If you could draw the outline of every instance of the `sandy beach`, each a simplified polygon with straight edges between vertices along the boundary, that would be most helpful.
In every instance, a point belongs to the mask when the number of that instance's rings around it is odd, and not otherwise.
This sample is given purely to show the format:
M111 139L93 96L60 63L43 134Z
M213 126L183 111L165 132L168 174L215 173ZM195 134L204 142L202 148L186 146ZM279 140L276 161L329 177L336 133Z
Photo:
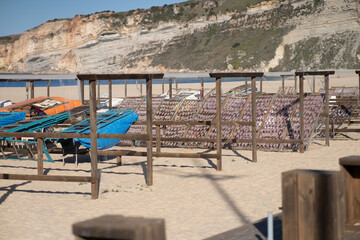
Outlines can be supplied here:
M188 159L154 158L154 185L149 188L146 184L146 157L123 157L123 166L116 166L116 158L104 156L100 159L99 166L101 173L100 192L99 199L94 200L90 199L90 184L76 183L0 180L0 239L73 239L71 224L107 214L117 214L127 216L139 216L165 219L167 239L203 239L260 219L266 217L268 212L281 213L281 173L293 169L339 170L338 158L351 155L360 155L359 141L349 140L338 140L330 141L330 146L325 146L324 141L314 140L307 151L303 154L296 152L280 152L258 151L258 163L251 163L251 150L223 150L223 171L216 171L216 161L204 159ZM67 175L90 176L90 161L88 156L80 156L78 168L74 163L74 159L68 155L64 166L60 155L54 155L55 163L44 163L45 172L49 175ZM36 174L37 163L32 161L13 161L0 159L0 173ZM14 103L25 99L25 88L5 88L0 88L0 100L11 99ZM358 86L358 75L333 76L330 77L330 86ZM77 99L77 87L65 87L51 88L51 96L56 96ZM281 81L271 82L264 81L263 92L276 92L281 85ZM164 152L195 152L206 151L202 149L163 148ZM113 85L114 97L123 97L123 85ZM128 96L137 96L136 85L128 85ZM46 95L46 88L35 88L35 97ZM180 84L178 88L200 88L200 84ZM234 83L222 83L223 92L235 87ZM153 87L154 96L161 93L161 84ZM305 79L305 90L310 92L310 84ZM213 88L216 83L206 83L205 88ZM101 92L107 95L107 86L101 86ZM317 81L316 90L323 87L321 81ZM286 81L286 86L294 86L294 81ZM134 150L145 150L141 148L130 148ZM360 134L355 135L359 140Z

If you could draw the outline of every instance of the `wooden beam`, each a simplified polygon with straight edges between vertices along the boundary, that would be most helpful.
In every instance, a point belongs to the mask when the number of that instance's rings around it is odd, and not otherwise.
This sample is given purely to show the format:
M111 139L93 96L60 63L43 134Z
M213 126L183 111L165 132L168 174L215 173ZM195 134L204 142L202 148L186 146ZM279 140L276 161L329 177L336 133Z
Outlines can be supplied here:
M247 96L248 92L248 81L246 76L245 78L245 93Z
M355 129L334 129L333 132L336 133L347 133L352 132L359 133L360 131L360 129L356 128L358 129L353 128ZM321 132L326 132L326 130L322 130Z
M294 89L295 92L295 96L297 93L297 77L295 74L294 78L295 84L295 91Z
M222 131L221 126L221 79L222 78L218 77L216 79L216 121L217 133L216 140L217 147L216 145L217 155L217 171L221 171L222 169L222 152L221 133Z
M330 141L329 126L329 75L325 75L324 77L325 85L325 145L328 146L330 145Z
M143 96L143 88L142 85L143 87L143 82L144 81L140 80L140 96Z
M300 76L299 83L299 91L300 104L299 108L300 120L300 141L301 139L300 148L300 153L304 153L305 148L304 143L304 77L302 76Z
M209 73L209 76L212 78L216 78L221 77L219 78L236 77L260 77L264 75L264 73L262 72L234 72L230 73Z
M111 111L112 107L112 80L108 80L108 89L109 103L109 108Z
M50 80L47 80L47 97L50 97Z
M358 91L359 97L359 102L360 100L360 71L356 71L359 73L357 73L359 78L359 84L358 86L359 90L358 88L359 93Z
M164 94L164 79L162 79L162 94Z
M172 79L169 79L169 99L172 99Z
M78 74L77 77L81 80L121 80L126 79L130 80L143 79L149 79L147 78L155 79L159 79L163 78L164 74L160 73L156 73L154 74Z
M203 99L204 97L204 78L201 78L201 86L200 99Z
M43 150L44 140L42 138L38 138L37 141L37 167L38 175L43 175Z
M161 152L161 148L160 133L160 127L158 124L156 127L156 150L157 154L159 152Z
M30 81L30 99L33 99L35 97L34 94L34 81Z
M91 146L90 150L91 156L91 193L92 199L97 199L99 194L98 167L97 146L97 114L96 109L96 80L90 80L89 83L89 88L90 94L89 92L90 100L90 128L91 128L90 132Z
M178 95L178 78L175 79L176 87L176 91Z
M315 93L315 86L316 88L315 79L315 74L313 77L312 86L313 84L312 89L312 93Z
M91 138L91 135L87 133L37 133L17 132L0 132L0 137L31 137L40 138L38 137L45 138ZM148 135L146 134L96 134L97 138L102 139L114 139L133 140L148 140Z
M97 95L97 104L99 107L100 103L100 80L97 80L98 87L97 90L98 90Z
M127 96L127 79L125 79L124 82L125 86L124 91L124 95L126 99Z
M284 96L285 92L284 80L284 76L280 76L282 77L282 93Z
M18 174L14 174L0 173L0 179L16 180L20 180L39 181L52 181L71 182L91 182L92 177L80 176L73 176L65 175L67 176L55 175L32 175Z
M178 158L217 158L218 156L217 154L207 153L186 153L162 152L156 153L158 152L153 152L153 157L157 157ZM128 150L110 150L106 151L104 150L100 150L98 151L99 155L116 156L134 156L147 157L147 152L140 152Z
M252 96L251 94L252 104L252 121L254 124L252 127L252 160L253 162L257 162L257 154L256 147L257 149L256 134L256 77L252 77L251 80Z
M215 121L199 121L193 120L187 121L183 120L175 121L161 121L155 120L157 121L153 121L153 125L163 125L167 126L176 125L215 125L218 123ZM224 125L243 126L241 125L250 126L254 125L253 122L245 121L221 121L221 124ZM134 125L145 125L146 123L146 121L138 121L134 122Z
M146 81L146 105L147 113L146 111L147 121L147 133L148 137L147 144L147 185L149 186L153 185L153 156L152 145L153 141L152 130L153 123L152 122L152 78L147 78Z
M261 75L260 80L260 94L262 94L263 90L263 78Z
M335 73L335 71L298 71L294 73L296 74L294 75L298 76L313 75L324 75L322 76L329 75L334 75Z
M84 98L85 100L84 93L84 81L82 80L77 80L80 81L80 92L81 96L80 97L82 105L83 103L84 105L85 101Z

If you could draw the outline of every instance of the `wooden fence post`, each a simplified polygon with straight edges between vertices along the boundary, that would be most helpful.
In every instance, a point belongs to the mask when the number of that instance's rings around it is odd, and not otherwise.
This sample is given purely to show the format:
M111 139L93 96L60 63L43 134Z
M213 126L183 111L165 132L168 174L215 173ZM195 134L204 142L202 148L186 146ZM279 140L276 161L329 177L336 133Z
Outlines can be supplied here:
M305 148L304 143L304 77L302 76L300 76L299 81L299 91L300 105L299 109L300 119L300 141L301 139L300 148L300 153L304 153Z
M204 97L204 78L201 78L201 90L200 99L203 99Z
M169 99L172 99L172 79L169 79Z
M247 77L245 77L245 92L247 96L248 90L248 84Z
M164 79L162 79L162 94L164 94Z
M38 138L37 141L37 165L38 175L43 175L43 148L44 140L42 138Z
M178 78L175 79L176 83L176 91L178 95Z
M125 84L124 93L125 99L127 96L127 79L123 80L125 81L124 84Z
M253 121L252 130L252 160L253 162L257 162L257 153L256 148L257 150L256 135L256 77L251 77L251 87L252 91L251 95L252 105L252 123Z
M282 227L283 235L282 239L307 240L320 240L324 239L331 240L338 240L343 239L343 207L344 197L342 184L343 176L339 171L294 170L293 170L282 173Z
M30 99L33 99L35 97L34 94L34 81L30 81Z
M153 126L152 121L152 77L151 79L150 77L146 79L146 104L147 114L146 112L147 118L147 133L148 137L147 144L147 185L149 186L153 185L153 161L152 163L153 158L152 145L153 141L152 126Z
M84 98L85 100L84 94L85 90L84 92L84 80L80 80L78 78L78 81L80 81L80 91L81 97L80 95L81 102L83 105L85 101Z
M47 80L47 97L50 97L50 80Z
M329 130L329 75L325 75L324 77L325 83L325 145L328 146L330 145Z
M98 168L97 143L97 123L96 102L96 80L89 80L89 88L90 94L89 92L90 100L90 135L91 145L90 149L91 159L91 195L92 199L97 199L99 194L99 189Z
M343 174L344 178L344 193L345 197L344 212L344 218L345 230L354 231L360 232L360 204L359 206L360 198L360 193L359 189L360 183L360 155L358 156L350 156L344 157L339 159L340 170Z
M216 145L217 153L217 171L221 171L222 169L222 153L221 134L221 89L221 78L219 77L217 78L216 79L216 121L217 133L216 140L217 147Z
M140 84L141 96L143 96L143 80L140 80Z
M112 108L112 80L107 80L109 81L108 84L108 94L109 96L108 95L109 101L109 110L113 109Z
M158 125L156 125L156 151L157 153L161 152L161 145L160 136L161 138L160 133L160 126Z

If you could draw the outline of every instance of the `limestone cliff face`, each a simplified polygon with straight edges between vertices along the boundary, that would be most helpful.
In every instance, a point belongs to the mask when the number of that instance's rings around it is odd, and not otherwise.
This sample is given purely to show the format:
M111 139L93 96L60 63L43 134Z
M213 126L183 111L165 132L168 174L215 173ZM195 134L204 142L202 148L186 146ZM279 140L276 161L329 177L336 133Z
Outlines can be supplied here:
M148 10L138 10L125 13L104 12L86 16L76 16L72 19L57 20L49 21L18 36L0 40L0 71L5 72L47 72L94 73L201 70L260 70L264 71L277 70L340 68L360 68L360 0L323 0L310 1L306 0L288 1L252 1L254 5L239 10L229 9L233 0L208 0L167 6L160 8L152 8Z

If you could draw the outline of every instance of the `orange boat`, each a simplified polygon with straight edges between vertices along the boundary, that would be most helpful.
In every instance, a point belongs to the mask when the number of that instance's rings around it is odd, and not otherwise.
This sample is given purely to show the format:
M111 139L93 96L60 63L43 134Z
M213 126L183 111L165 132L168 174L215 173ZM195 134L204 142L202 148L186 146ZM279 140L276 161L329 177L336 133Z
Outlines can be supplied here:
M53 115L67 111L72 109L76 107L82 106L82 105L81 101L77 100L71 100L60 97L46 97L40 96L42 97L38 97L31 99L30 99L8 106L1 108L0 107L0 112L25 112L28 118L30 115L30 110L31 106L35 106L40 108L42 110L48 115Z

